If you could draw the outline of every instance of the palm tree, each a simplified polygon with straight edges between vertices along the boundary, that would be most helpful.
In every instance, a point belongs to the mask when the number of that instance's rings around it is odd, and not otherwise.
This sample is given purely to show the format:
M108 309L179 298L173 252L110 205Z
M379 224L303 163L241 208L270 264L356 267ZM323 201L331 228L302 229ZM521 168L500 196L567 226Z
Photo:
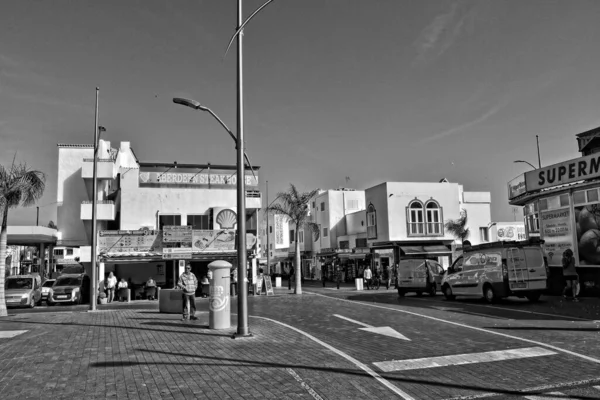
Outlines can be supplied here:
M56 224L55 225L54 221L50 220L47 226L49 228L50 228L58 230L58 228Z
M0 235L0 317L7 316L4 287L6 263L7 245L7 231L8 209L22 206L26 207L32 205L42 197L45 187L45 173L36 170L32 170L24 163L16 165L14 158L11 167L7 169L0 165L0 208L2 220Z
M302 294L301 281L301 263L299 239L299 233L300 229L307 229L312 230L314 240L319 239L319 226L313 222L309 220L309 214L308 212L310 200L318 193L318 189L303 193L299 193L296 187L291 183L288 192L280 192L277 196L278 203L272 205L267 207L267 212L282 215L287 218L290 225L295 225L294 235L295 249L295 258L294 262L295 274L295 279L294 294Z
M467 211L462 208L460 218L453 220L448 220L444 225L447 231L451 233L456 239L461 241L461 245L462 245L464 249L464 243L466 239L470 236L470 230L467 226Z

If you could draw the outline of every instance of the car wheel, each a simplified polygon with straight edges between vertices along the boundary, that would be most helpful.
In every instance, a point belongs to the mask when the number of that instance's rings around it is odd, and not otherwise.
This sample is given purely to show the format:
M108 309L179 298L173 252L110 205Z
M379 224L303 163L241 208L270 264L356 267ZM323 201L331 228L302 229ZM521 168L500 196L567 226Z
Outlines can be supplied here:
M434 283L430 285L429 292L430 296L436 296L437 292L437 288L435 283Z
M484 297L486 301L486 302L491 304L495 302L496 300L496 296L492 286L488 284L484 288Z
M42 304L42 300L40 297L40 299L37 303L36 305L39 306L43 305Z
M423 295L423 292L421 291L417 291L416 294L419 298L420 297Z
M526 296L527 299L531 302L536 302L540 299L541 295L541 293L534 293L536 294L531 294Z
M453 299L454 301L456 297L455 294L454 296L451 288L449 285L445 285L443 288L443 292L446 299L452 301Z
M29 307L33 309L36 305L35 300L33 297L30 299L30 303Z

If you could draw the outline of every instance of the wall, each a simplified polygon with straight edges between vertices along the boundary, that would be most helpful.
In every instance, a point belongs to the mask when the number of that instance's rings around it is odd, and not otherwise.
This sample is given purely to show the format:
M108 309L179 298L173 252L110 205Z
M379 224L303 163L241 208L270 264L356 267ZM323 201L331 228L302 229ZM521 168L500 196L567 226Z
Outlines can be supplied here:
M464 203L460 206L467 211L467 225L471 232L468 238L472 245L474 245L482 243L481 237L479 229L482 228L488 229L487 228L491 221L491 213L490 204L476 203Z
M363 208L363 210L354 212L346 215L345 217L346 221L346 235L354 235L362 233L366 236L366 212Z
M383 183L365 190L365 204L367 212L371 204L375 207L377 222L377 239L368 239L369 244L376 242L385 241L389 240L389 230L388 205L388 183ZM365 219L365 227L367 223Z

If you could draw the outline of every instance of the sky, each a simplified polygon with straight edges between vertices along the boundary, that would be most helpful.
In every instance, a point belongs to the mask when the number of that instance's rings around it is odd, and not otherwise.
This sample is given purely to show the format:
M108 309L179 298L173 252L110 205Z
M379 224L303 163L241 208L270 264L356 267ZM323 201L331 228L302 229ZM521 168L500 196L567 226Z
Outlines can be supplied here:
M420 0L275 0L253 19L244 31L244 132L247 152L252 164L260 166L261 191L269 187L270 200L293 183L302 191L343 187L363 190L386 181L437 182L443 178L463 184L465 191L491 191L493 221L521 220L521 210L507 204L507 181L532 168L518 159L537 165L536 134L543 166L579 157L575 134L600 126L600 23L600 0ZM102 136L116 147L120 141L128 141L141 162L236 164L233 141L210 115L171 103L173 97L190 97L211 108L232 130L236 130L236 46L225 57L225 50L236 25L237 0L62 0L44 1L23 0L3 2L0 17L0 164L6 167L15 159L47 174L47 188L40 202L40 225L56 219L57 143L93 143L95 88L100 87L99 121L108 131ZM9 225L36 225L36 207L10 211ZM244 13L249 16L264 0L244 0Z

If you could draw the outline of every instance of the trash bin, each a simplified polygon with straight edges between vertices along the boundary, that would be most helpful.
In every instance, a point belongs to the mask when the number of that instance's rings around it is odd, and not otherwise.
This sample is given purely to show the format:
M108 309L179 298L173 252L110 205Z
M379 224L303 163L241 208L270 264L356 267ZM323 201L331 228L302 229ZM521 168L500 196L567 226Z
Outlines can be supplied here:
M230 328L230 298L229 294L230 284L230 271L232 265L228 262L222 260L218 260L207 265L212 273L212 279L210 279L209 302L209 329L226 329Z
M275 287L281 287L282 282L282 278L280 277L275 277Z
M356 278L355 280L356 290L359 291L363 290L363 278Z

